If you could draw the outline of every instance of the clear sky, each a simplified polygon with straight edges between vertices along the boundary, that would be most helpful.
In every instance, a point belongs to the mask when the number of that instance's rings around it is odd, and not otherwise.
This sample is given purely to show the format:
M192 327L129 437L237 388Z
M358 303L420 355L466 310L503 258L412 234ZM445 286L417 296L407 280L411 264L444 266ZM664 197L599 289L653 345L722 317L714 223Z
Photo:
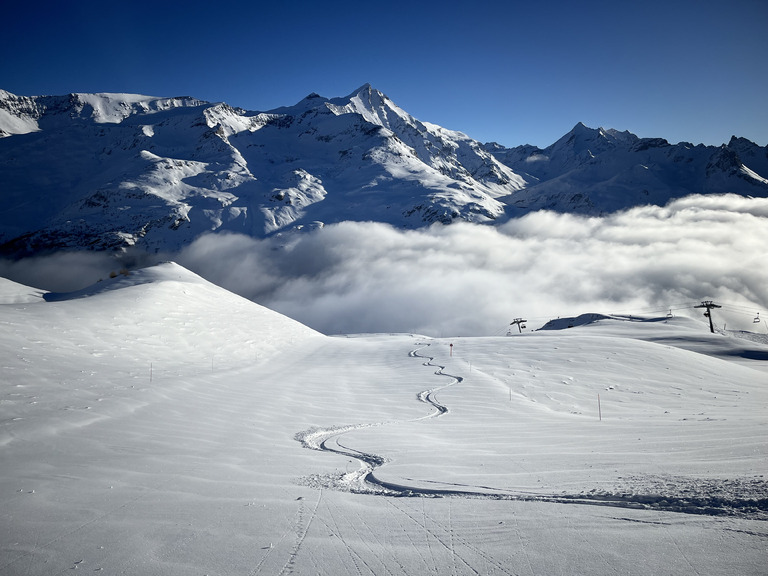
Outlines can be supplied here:
M62 94L73 92L127 92L161 96L189 95L258 111L295 103L313 91L328 97L347 95L367 81L419 119L464 132L476 139L511 146L528 143L547 147L580 121L589 126L628 130L640 136L719 145L738 135L768 146L768 2L761 0L526 1L504 0L349 2L330 0L148 2L141 0L126 2L47 0L36 2L7 2L0 8L0 88L21 95Z

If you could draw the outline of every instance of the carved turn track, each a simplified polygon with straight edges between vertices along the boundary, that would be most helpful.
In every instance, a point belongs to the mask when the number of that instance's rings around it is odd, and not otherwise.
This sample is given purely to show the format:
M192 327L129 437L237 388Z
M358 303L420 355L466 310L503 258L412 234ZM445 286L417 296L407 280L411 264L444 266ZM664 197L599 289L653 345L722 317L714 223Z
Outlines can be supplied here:
M445 488L451 484L439 481L420 481L433 482L442 487L433 489L422 486L400 484L383 481L376 477L375 470L386 464L386 458L376 454L364 452L345 445L341 442L343 435L353 430L386 425L397 425L398 421L350 425L331 428L315 428L298 433L295 437L306 448L342 455L359 463L359 469L341 475L311 476L304 479L305 484L359 493L404 497L453 497L568 504L573 504L667 511L692 514L740 516L768 520L768 498L745 499L720 497L694 496L687 497L653 494L641 494L598 492L552 495L509 491L491 487L454 484L455 488ZM435 375L452 379L448 384L422 391L416 395L419 401L430 405L435 409L432 413L412 421L441 417L449 412L449 408L436 400L435 395L439 391L462 382L462 377L445 373L445 366L433 364L434 357L421 355L419 351L431 344L425 345L409 352L409 357L424 359L424 366L436 367Z

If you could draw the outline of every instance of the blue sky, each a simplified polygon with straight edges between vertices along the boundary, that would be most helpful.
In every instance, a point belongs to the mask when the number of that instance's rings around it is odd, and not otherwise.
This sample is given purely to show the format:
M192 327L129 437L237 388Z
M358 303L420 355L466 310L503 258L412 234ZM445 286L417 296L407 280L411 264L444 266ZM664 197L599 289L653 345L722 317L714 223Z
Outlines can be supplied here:
M736 134L768 146L768 3L763 0L686 0L518 2L514 0L461 2L406 1L372 2L305 1L261 2L210 1L109 3L86 1L47 0L34 3L15 2L3 8L4 29L0 37L0 88L19 95L64 94L71 92L128 92L162 96L188 95L254 110L265 110L295 103L312 91L328 97L344 96L368 81L415 117L463 132L474 138L513 146L526 143L548 146L580 121L590 126L628 130L640 136L720 145Z

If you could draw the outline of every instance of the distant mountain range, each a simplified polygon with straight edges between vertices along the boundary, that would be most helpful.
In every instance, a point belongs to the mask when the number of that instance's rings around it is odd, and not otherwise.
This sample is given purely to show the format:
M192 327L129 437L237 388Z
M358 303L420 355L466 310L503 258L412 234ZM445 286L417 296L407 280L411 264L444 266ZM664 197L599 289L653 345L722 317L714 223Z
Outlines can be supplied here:
M177 249L208 231L235 231L257 237L308 229L346 220L387 222L402 229L460 220L491 224L538 209L596 215L646 204L663 205L671 199L692 194L731 193L768 198L768 149L739 137L720 147L639 138L628 132L588 128L581 123L545 150L528 145L511 148L477 142L464 134L417 120L368 84L345 97L328 99L313 93L295 105L264 112L254 112L186 97L162 98L128 94L72 94L64 96L19 96L0 90L0 253L16 257L56 249L115 250L135 246L151 252Z

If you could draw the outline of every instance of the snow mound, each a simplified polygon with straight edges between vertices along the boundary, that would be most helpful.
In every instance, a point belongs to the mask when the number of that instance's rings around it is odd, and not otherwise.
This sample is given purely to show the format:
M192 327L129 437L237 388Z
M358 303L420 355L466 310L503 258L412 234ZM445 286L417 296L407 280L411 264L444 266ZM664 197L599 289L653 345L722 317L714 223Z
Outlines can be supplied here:
M23 285L4 278L0 277L0 304L13 304L35 302L39 301L43 296L45 291Z
M538 330L561 330L593 323L603 319L612 318L603 314L592 313L588 313L573 317L567 317L554 319L549 321Z
M652 317L609 315L590 313L572 317L565 317L551 320L541 327L538 331L555 331L573 328L580 330L589 330L590 335L609 335L615 338L626 338L661 344L741 364L757 370L768 371L768 339L764 335L740 331L734 331L710 333L706 323L686 317Z
M635 315L622 315L594 313L586 313L578 316L557 318L549 321L538 330L561 330L580 326L584 326L597 323L604 321L629 322L639 322L648 323L665 322L670 318L666 317L647 317Z
M144 284L168 282L179 282L193 284L211 284L196 274L173 262L167 262L134 271L124 271L106 281L102 281L77 291L65 293L58 293L50 292L44 295L45 301L55 302L89 297L124 288L139 286Z
M48 341L63 354L68 347L92 349L93 354L110 357L117 363L142 364L171 367L180 367L203 363L220 367L265 360L299 340L320 334L293 320L216 286L177 264L168 262L139 270L124 273L81 290L69 293L46 293L36 306L17 312L25 315L17 321L35 326L40 340ZM10 287L3 295L24 292Z

